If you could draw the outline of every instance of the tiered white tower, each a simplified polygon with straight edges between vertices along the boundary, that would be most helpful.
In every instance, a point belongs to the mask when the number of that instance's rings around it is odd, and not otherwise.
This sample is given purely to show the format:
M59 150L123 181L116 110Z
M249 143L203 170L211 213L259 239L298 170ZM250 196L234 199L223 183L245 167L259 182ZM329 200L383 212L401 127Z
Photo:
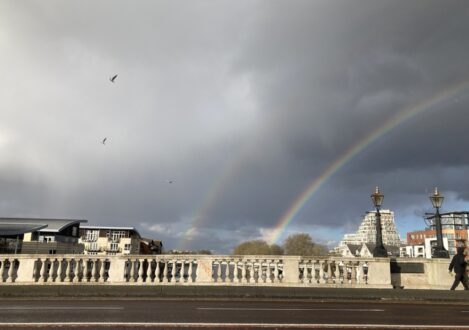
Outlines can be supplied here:
M364 217L363 220L356 233L352 234L345 234L343 239L334 250L340 254L347 244L357 245L361 245L364 243L371 243L376 244L376 216L375 211L368 211ZM394 212L389 210L380 210L382 229L382 236L383 244L387 246L401 246L401 240L394 221Z

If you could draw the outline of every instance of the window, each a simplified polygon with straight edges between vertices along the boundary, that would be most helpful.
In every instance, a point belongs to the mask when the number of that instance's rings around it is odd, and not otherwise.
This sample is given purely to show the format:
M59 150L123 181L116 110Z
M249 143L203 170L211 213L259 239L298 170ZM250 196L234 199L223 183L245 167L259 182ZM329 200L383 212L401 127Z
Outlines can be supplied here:
M117 251L118 249L118 243L110 243L109 248L110 251Z
M88 241L96 241L98 239L99 235L99 230L86 230L85 235L85 239Z
M125 244L124 249L125 250L131 250L131 244Z

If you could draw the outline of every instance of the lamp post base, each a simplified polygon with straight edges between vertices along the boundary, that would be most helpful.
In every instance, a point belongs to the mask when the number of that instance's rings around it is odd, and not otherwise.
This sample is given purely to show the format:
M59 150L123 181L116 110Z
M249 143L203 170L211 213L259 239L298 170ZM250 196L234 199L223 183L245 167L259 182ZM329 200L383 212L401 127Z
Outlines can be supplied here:
M443 249L435 249L433 253L432 258L449 258L449 252L447 250Z
M376 246L373 250L373 257L388 257L388 254L384 246Z

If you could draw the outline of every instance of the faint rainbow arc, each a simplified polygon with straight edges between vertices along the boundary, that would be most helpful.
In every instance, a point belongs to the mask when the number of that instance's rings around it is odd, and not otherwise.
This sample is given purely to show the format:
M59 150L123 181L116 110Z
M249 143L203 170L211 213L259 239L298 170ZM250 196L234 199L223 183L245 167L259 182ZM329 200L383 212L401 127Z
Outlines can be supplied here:
M413 106L404 109L377 128L348 149L338 158L331 163L321 174L308 185L306 189L298 195L291 205L278 221L271 234L267 239L268 244L273 244L277 242L286 228L293 220L298 213L319 189L337 172L348 162L374 142L376 140L401 124L423 112L430 109L437 104L451 97L453 97L469 86L469 81L464 81L437 94L428 100L419 103Z
M189 227L185 230L183 236L182 234L178 245L181 250L187 249L187 245L197 228L201 226L207 214L216 202L218 196L221 195L223 190L228 183L228 182L239 170L245 162L247 153L250 149L249 144L240 150L238 155L224 166L222 172L210 187L202 200L201 206L197 210Z

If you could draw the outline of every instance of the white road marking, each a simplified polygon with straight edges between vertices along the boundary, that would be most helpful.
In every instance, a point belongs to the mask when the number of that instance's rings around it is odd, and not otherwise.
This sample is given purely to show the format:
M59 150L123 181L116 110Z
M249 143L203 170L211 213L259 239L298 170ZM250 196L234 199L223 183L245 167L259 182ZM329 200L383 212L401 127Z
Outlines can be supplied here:
M212 307L201 307L195 309L200 310L217 310L240 311L251 311L249 310L256 311L339 311L362 312L384 312L384 309L360 309L344 308L340 309L336 308L244 308L240 308L232 307L234 308Z
M158 322L44 322L40 323L34 322L27 323L21 322L13 323L0 323L1 327L24 327L33 328L56 327L102 327L111 328L119 326L124 326L130 328L159 327L172 328L227 328L240 327L244 328L248 327L267 328L293 328L316 329L335 329L339 328L346 329L431 329L469 329L469 325L403 325L381 324L315 324L295 323L291 324L275 323L180 323Z
M37 307L21 306L13 306L9 307L0 307L0 311L3 310L122 310L125 308L121 307L84 307L62 306L41 306Z

